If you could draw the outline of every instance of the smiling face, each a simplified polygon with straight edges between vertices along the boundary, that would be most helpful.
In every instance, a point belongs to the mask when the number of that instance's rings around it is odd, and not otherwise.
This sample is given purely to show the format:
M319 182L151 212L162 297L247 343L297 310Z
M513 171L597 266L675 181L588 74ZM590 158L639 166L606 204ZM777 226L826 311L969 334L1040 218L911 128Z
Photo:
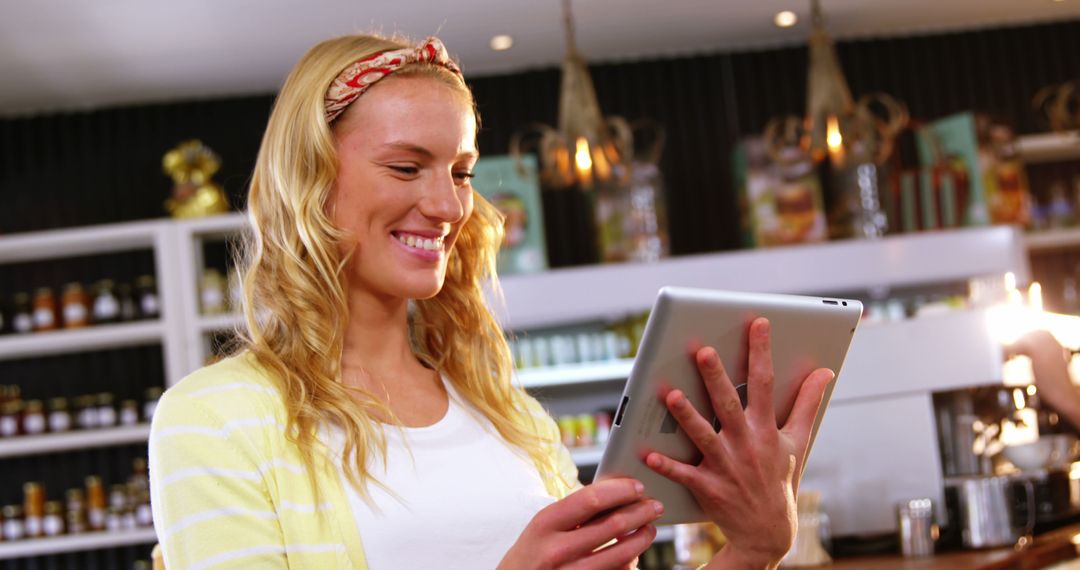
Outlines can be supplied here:
M476 123L471 104L462 91L434 78L419 76L393 76L380 81L354 102L333 126L339 166L336 182L331 192L328 209L335 225L348 233L348 245L356 246L346 272L350 294L363 293L379 299L425 299L436 295L443 285L448 258L461 229L473 211L473 198L470 180L478 154L475 146Z

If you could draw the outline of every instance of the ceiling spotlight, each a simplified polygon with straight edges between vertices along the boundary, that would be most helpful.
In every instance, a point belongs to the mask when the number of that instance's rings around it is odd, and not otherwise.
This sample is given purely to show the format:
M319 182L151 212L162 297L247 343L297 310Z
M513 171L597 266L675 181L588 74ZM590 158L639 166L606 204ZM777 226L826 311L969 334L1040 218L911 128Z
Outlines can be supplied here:
M513 44L513 39L510 35L504 34L500 34L493 37L490 41L490 48L495 51L504 51L510 49Z
M796 14L794 12L785 10L777 13L774 18L775 25L782 28L792 27L796 24L798 19Z

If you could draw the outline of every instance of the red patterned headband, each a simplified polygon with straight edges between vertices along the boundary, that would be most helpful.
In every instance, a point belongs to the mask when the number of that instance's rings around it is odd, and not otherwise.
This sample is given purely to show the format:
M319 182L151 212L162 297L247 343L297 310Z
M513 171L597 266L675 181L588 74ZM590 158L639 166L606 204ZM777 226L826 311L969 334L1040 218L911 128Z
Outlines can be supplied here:
M423 62L442 66L461 77L461 71L457 64L452 61L439 38L429 37L416 48L406 48L378 53L350 64L330 85L325 96L325 114L328 125L374 83L407 65Z

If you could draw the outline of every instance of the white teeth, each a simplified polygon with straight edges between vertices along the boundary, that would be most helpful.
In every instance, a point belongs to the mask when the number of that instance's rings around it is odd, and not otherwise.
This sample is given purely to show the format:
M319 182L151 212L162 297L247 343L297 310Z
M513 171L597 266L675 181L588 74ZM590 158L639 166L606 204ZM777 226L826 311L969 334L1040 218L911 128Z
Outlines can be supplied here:
M443 238L425 238L413 235L398 235L397 238L400 242L408 246L430 251L437 251L442 249L443 243Z

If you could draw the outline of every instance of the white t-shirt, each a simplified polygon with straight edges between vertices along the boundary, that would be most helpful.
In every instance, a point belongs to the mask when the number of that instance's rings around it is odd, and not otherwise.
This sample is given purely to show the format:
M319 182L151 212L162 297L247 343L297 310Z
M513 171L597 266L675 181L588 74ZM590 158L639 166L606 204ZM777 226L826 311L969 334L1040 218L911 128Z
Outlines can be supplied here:
M446 415L434 425L420 428L386 428L388 452L386 465L375 453L368 456L369 473L393 492L394 496L373 483L368 485L371 503L366 502L344 476L340 459L338 463L370 570L395 570L407 568L473 569L495 568L535 514L554 500L548 493L536 467L524 452L511 447L498 434L492 425L444 381L450 400ZM344 446L341 429L330 429L330 440L339 455Z

